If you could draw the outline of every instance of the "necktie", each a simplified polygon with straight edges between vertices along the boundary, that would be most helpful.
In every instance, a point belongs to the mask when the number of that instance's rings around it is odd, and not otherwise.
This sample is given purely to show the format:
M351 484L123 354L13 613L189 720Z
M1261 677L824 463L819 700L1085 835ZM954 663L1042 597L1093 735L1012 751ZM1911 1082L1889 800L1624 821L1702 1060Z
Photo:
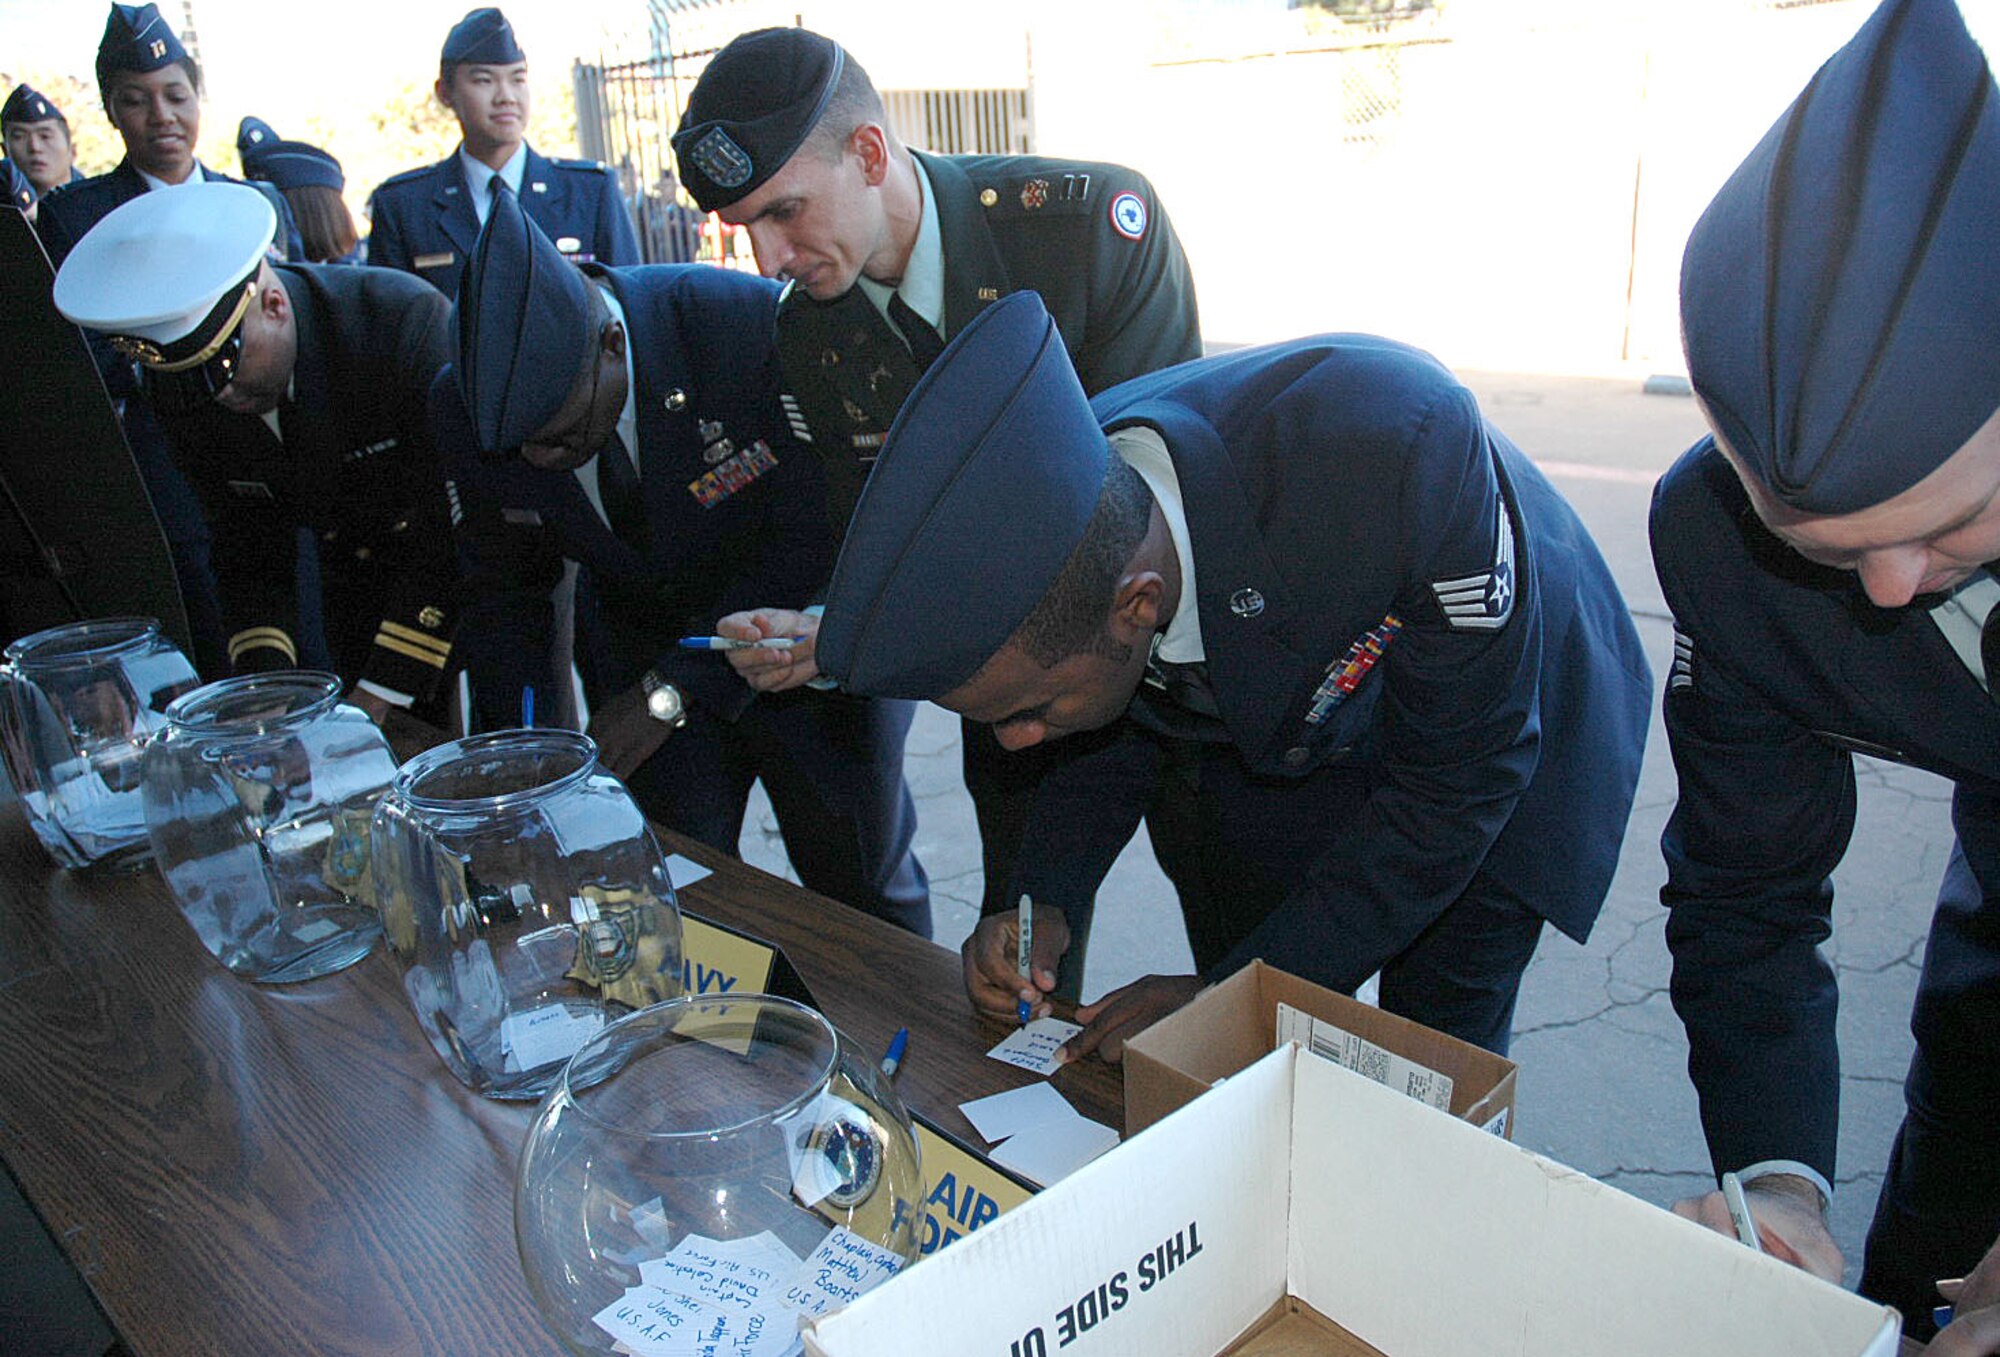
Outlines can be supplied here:
M640 482L631 457L615 431L597 458L599 492L607 519L614 533L629 546L642 554L648 552L650 535Z
M888 308L889 315L904 336L920 374L928 369L946 346L936 330L904 301L899 292L891 296Z

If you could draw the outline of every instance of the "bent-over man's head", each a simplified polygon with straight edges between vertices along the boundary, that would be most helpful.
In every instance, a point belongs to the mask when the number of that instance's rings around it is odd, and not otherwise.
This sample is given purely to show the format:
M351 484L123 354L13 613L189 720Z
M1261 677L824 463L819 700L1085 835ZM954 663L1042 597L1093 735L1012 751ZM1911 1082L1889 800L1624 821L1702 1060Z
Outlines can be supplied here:
M1036 294L1024 290L989 306L958 336L911 393L893 426L852 520L829 591L816 649L820 670L858 694L930 699L994 728L1002 744L1014 749L1107 724L1123 712L1144 673L1154 633L1164 628L1178 602L1181 575L1164 522L1143 479L1112 452L1081 389L1056 327Z
M1952 0L1888 0L1829 61L1717 194L1691 235L1681 273L1683 333L1692 384L1716 436L1765 524L1808 560L1857 573L1872 602L1894 608L1955 587L2000 553L2000 255L1993 247L1992 223L2000 217L2000 115L1993 76Z

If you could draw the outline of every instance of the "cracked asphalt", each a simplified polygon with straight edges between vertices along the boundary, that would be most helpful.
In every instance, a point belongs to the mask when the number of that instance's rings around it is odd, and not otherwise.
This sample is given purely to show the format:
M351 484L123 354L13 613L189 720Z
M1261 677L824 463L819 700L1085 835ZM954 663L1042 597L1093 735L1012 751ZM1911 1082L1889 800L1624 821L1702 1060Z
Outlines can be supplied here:
M1685 1066L1686 1042L1669 1000L1658 838L1675 801L1675 780L1656 706L1639 793L1611 894L1587 947L1548 930L1524 981L1511 1055L1520 1064L1517 1141L1650 1201L1665 1204L1713 1185ZM1950 847L1949 784L1928 774L1862 758L1859 829L1836 879L1834 931L1826 950L1841 979L1842 1122L1833 1224L1854 1280L1889 1145L1901 1116L1901 1084L1911 1048L1908 1020L1937 882ZM1700 418L1687 397L1643 394L1641 373L1624 380L1461 372L1491 420L1540 463L1588 523L1622 587L1660 683L1671 658L1671 625L1650 566L1644 523L1652 482L1701 432ZM937 941L955 948L974 923L981 885L976 832L960 778L958 721L936 708L923 709L909 741L907 767L919 812L918 852L931 876ZM1143 829L1117 863L1100 897L1086 998L1148 973L1186 972L1192 967L1171 890L1153 862ZM744 857L788 875L781 837L761 797L745 823Z

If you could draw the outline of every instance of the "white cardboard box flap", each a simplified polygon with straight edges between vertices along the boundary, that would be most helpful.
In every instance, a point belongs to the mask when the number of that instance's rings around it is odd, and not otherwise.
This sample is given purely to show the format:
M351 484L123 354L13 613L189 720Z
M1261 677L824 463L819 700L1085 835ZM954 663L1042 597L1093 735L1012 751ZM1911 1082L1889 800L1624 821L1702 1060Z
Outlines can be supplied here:
M1321 1060L1299 1060L1295 1071L1290 1292L1375 1347L1397 1357L1472 1352L1498 1357L1617 1353L1622 1357L1768 1357L1769 1353L1894 1354L1898 1325L1889 1311L1570 1169L1441 1115L1412 1116L1408 1099Z
M1132 1357L1213 1357L1288 1293L1392 1357L1688 1357L1765 1357L1776 1352L1832 1357L1894 1357L1898 1323L1890 1312L1321 1060L1301 1058L1289 1043L1030 1201L805 1330L806 1348L817 1357Z

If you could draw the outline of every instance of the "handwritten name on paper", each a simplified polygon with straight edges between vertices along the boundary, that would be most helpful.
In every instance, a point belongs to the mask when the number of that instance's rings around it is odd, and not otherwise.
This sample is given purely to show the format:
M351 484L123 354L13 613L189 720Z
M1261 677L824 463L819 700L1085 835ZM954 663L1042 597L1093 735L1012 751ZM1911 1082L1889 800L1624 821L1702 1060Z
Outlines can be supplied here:
M1069 1040L1082 1030L1082 1026L1051 1017L1042 1017L1016 1030L987 1053L990 1057L1040 1075L1052 1075L1062 1064L1054 1054Z

